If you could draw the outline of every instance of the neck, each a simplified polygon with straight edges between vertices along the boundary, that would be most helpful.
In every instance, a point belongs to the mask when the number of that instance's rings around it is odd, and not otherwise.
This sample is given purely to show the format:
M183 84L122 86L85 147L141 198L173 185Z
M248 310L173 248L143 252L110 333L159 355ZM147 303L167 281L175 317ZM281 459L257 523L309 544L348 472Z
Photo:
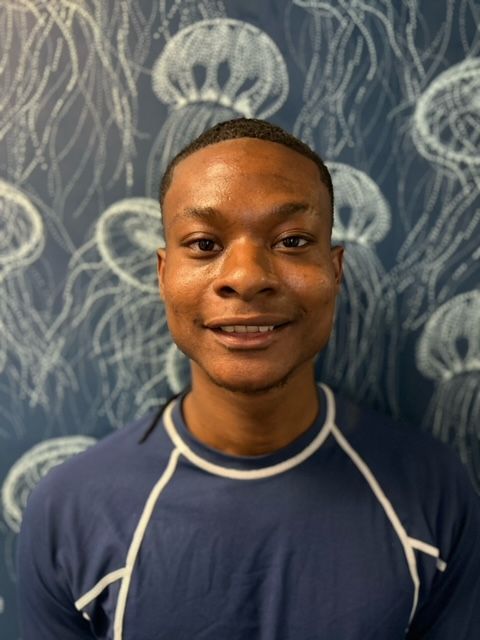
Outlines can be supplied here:
M259 455L273 452L289 444L308 429L314 421L318 413L318 394L312 364L308 371L291 377L284 385L258 394L235 392L222 388L202 376L192 374L192 389L186 397L183 408L186 422L191 433L199 440L205 444L223 452L236 455Z

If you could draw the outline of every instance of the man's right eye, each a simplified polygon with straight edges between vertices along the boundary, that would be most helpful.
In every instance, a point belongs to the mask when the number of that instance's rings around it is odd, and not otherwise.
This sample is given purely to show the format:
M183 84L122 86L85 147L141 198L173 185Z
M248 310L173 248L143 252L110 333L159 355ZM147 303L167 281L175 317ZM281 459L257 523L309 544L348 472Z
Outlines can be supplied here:
M192 241L189 246L195 250L202 252L211 252L220 250L220 246L212 240L207 238L203 238L196 240Z

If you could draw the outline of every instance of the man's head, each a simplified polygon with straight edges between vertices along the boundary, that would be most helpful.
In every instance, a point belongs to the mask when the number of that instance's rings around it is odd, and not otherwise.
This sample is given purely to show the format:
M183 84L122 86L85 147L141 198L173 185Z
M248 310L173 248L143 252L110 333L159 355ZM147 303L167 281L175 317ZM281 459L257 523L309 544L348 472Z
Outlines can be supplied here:
M327 188L331 201L332 225L333 223L333 212L334 198L332 180L327 167L319 155L303 142L278 126L263 120L239 118L219 123L204 132L173 157L166 168L161 181L159 193L159 199L162 210L166 193L171 183L174 170L176 165L191 154L209 145L215 144L223 141L244 138L252 138L281 144L311 159L318 167L320 180Z
M205 144L197 141L176 157L163 191L163 208L166 248L158 251L158 275L169 326L174 341L191 360L193 384L201 382L243 393L260 393L284 385L294 376L302 383L313 382L314 358L327 342L331 329L342 268L342 248L330 246L332 199L328 182L322 178L317 160L287 144L256 136L237 135ZM208 132L198 140L210 139Z

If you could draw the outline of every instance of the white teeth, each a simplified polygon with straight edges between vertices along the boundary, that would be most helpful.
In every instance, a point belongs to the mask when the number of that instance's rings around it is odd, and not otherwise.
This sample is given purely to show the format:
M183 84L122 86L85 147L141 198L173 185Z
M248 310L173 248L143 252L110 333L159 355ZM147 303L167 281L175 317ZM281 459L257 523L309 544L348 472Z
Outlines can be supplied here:
M220 329L225 332L232 333L258 333L258 332L262 333L274 330L274 325L266 326L242 325L236 325L234 326L230 325L228 326L221 326Z

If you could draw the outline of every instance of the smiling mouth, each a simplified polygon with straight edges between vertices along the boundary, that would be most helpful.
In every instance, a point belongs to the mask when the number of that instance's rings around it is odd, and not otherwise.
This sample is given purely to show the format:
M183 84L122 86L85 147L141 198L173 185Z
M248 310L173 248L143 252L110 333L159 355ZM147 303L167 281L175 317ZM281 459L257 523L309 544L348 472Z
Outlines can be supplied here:
M265 349L277 339L279 333L291 323L287 322L276 325L219 325L215 327L209 327L217 337L220 342L229 349L239 350Z

